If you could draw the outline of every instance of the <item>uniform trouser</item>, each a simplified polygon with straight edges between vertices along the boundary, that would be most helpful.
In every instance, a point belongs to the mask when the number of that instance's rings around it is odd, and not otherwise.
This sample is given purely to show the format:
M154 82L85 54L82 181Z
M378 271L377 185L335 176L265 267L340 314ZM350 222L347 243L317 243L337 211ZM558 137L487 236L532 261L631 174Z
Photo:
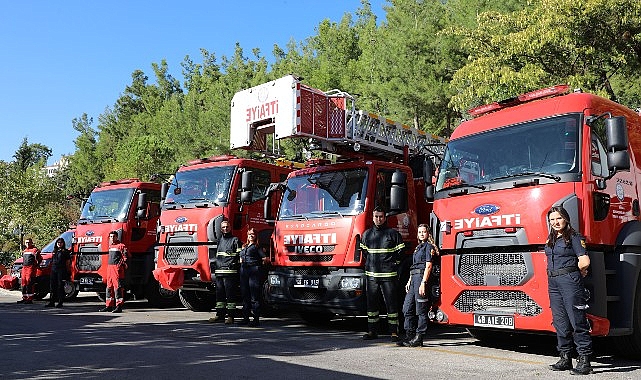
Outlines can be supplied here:
M587 302L585 290L580 272L576 271L571 273L561 275L548 278L548 288L553 319L553 325L556 331L558 344L557 348L560 353L570 354L576 344L577 353L584 356L592 354L592 342L590 334L590 327L586 316Z
M124 281L125 277L124 268L120 267L117 265L108 265L107 270L106 302L106 307L120 306L124 303Z
M21 285L23 300L32 301L34 297L35 293L35 282L36 268L32 266L23 266L21 273Z
M66 272L52 271L50 278L50 288L51 294L50 303L58 302L59 304L63 303L64 299L65 291L64 293L65 280L67 277Z
M388 323L390 325L391 333L398 333L398 279L396 276L392 277L379 278L367 276L366 292L368 321L368 331L378 333L378 326L380 310L379 305L379 292L382 292L383 298L386 306Z
M405 297L403 307L404 323L404 327L408 334L412 332L423 334L427 331L428 323L428 312L430 304L427 294L423 297L419 295L419 290L423 277L423 272L415 274L412 274L409 290Z
M229 274L227 275L216 275L216 310L217 316L223 316L228 315L235 318L236 302L236 295L238 287L238 274Z
M243 318L249 318L252 312L256 319L260 316L261 302L261 289L262 291L261 282L261 267L257 265L253 265L251 266L242 266L240 270L240 285L243 302Z

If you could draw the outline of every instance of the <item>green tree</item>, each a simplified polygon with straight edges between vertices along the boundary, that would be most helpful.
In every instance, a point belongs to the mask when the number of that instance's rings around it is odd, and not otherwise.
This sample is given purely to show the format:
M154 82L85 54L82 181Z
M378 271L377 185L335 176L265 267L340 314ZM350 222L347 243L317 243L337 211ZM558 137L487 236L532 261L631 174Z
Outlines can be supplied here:
M21 145L13 156L15 158L14 167L21 172L25 172L30 167L38 163L45 164L48 158L53 154L50 148L41 144L29 144L27 138L25 137Z
M452 104L456 109L461 110L492 101L505 99L526 91L561 83L565 83L616 99L617 89L613 86L630 81L638 88L637 74L641 59L641 3L630 0L540 0L531 2L525 9L505 14L490 12L479 15L478 28L470 30L459 30L463 43L470 53L469 62L454 75L452 86L456 94L452 99Z
M85 113L79 118L72 119L72 127L80 134L74 141L76 149L73 155L69 157L69 162L67 167L58 176L60 187L65 187L65 195L82 195L87 196L96 184L102 180L103 176L103 168L96 151L97 143L97 132L92 126L94 120Z

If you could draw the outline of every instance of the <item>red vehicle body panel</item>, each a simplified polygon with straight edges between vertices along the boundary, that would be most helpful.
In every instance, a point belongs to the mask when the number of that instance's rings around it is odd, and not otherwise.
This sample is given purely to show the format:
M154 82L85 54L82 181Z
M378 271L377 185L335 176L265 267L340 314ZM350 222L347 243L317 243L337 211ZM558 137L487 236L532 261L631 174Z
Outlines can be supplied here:
M103 183L94 189L83 210L83 214L95 214L85 219L81 218L78 222L74 247L74 257L72 269L73 280L78 283L81 291L90 291L103 292L106 284L108 257L109 232L118 231L122 242L128 250L130 257L126 274L126 289L144 296L145 289L153 278L151 273L154 268L154 249L156 242L156 228L160 213L160 184L132 179L125 179ZM136 217L139 195L145 193L147 200L144 217L140 218ZM104 199L117 191L122 195L114 196L99 205L97 199ZM95 211L87 211L92 207L96 207ZM124 209L113 211L115 207ZM119 215L106 215L115 212Z
M223 218L230 221L233 235L245 242L248 228L253 227L256 231L259 240L266 250L270 251L269 243L273 227L268 224L264 217L264 192L270 183L284 180L291 169L250 159L239 158L232 156L221 156L195 161L178 169L175 181L181 181L181 175L187 175L191 172L200 171L198 175L201 179L206 177L207 170L218 169L230 170L225 174L230 176L230 182L222 195L226 200L219 203L209 200L192 203L174 203L172 199L174 195L168 194L163 209L159 226L159 240L156 277L166 289L180 288L181 292L188 291L204 291L213 295L213 281L211 267L216 255L217 239L220 235L219 225ZM254 186L252 190L254 202L244 205L240 203L241 173L246 170L255 173ZM175 272L178 268L185 273L180 279L185 282L181 284L169 281L176 278ZM211 305L207 302L203 307L208 310ZM170 192L178 186L172 185ZM180 193L189 190L181 188ZM200 196L207 191L200 190Z
M580 166L572 181L563 176L558 182L545 176L534 180L523 177L508 178L502 182L478 182L486 187L481 190L474 188L450 196L447 187L437 189L432 216L433 231L443 254L441 260L441 303L439 309L441 322L472 327L492 327L475 324L474 313L484 313L513 316L513 326L493 326L528 331L554 331L547 290L546 257L542 249L549 234L545 216L552 205L567 202L576 210L573 226L586 237L591 261L591 274L586 280L591 295L589 313L593 335L617 335L630 333L633 314L628 297L621 294L621 288L638 289L638 266L631 270L618 248L626 228L635 228L640 216L634 209L638 203L638 189L640 168L641 120L638 114L616 103L590 94L574 93L538 100L500 110L462 123L452 134L449 144L457 144L459 140L489 132L512 129L529 121L546 120L557 115L577 115L579 136L578 159ZM595 181L600 178L592 172L592 164L595 159L590 128L585 122L587 116L597 116L608 112L613 116L626 116L628 130L631 171L618 171L607 183L606 189L599 189ZM500 273L520 264L502 262L491 264L492 257L506 257L510 254L524 258L521 283L506 285L501 283L507 276ZM531 314L510 311L517 302L508 297L517 298L531 307ZM609 210L602 220L595 216L599 199L605 204L609 203ZM488 274L473 281L470 271L488 270ZM472 257L489 261L485 264L473 263ZM468 165L483 174L483 167ZM485 152L492 152L493 145L485 147ZM524 140L522 149L530 149Z

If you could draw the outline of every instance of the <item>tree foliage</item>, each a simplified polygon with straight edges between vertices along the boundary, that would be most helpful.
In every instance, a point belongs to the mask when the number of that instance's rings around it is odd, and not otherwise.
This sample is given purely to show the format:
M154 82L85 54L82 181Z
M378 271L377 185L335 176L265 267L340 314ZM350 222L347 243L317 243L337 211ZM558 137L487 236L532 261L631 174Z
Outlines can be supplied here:
M509 13L487 12L478 16L478 27L473 29L458 29L457 33L470 53L470 58L464 67L457 71L452 81L456 94L451 100L454 107L460 110L490 101L505 99L526 91L561 83L565 83L617 99L615 85L632 80L635 90L640 82L633 73L638 71L641 61L641 2L628 0L534 0L524 9ZM631 99L627 95L624 100Z

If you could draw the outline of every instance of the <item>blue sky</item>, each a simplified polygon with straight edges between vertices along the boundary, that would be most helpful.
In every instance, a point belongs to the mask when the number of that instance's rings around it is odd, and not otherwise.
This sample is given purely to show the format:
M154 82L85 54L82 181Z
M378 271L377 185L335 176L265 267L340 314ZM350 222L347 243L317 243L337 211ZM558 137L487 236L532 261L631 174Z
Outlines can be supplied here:
M360 6L360 0L237 0L233 1L197 0L187 2L114 0L106 1L4 1L0 6L0 78L3 88L0 93L0 160L10 161L25 137L32 143L44 144L53 150L50 164L64 155L75 152L74 140L78 134L72 127L72 120L86 113L93 118L95 128L100 114L113 105L131 80L131 73L138 68L153 78L152 63L166 59L172 75L182 80L180 64L187 54L196 62L201 62L200 48L204 48L218 57L233 55L234 44L238 41L248 57L254 47L260 48L262 55L270 59L273 43L283 47L292 39L299 42L315 34L315 27L325 18L337 23L346 12L354 14ZM381 17L386 0L370 0L373 11Z

